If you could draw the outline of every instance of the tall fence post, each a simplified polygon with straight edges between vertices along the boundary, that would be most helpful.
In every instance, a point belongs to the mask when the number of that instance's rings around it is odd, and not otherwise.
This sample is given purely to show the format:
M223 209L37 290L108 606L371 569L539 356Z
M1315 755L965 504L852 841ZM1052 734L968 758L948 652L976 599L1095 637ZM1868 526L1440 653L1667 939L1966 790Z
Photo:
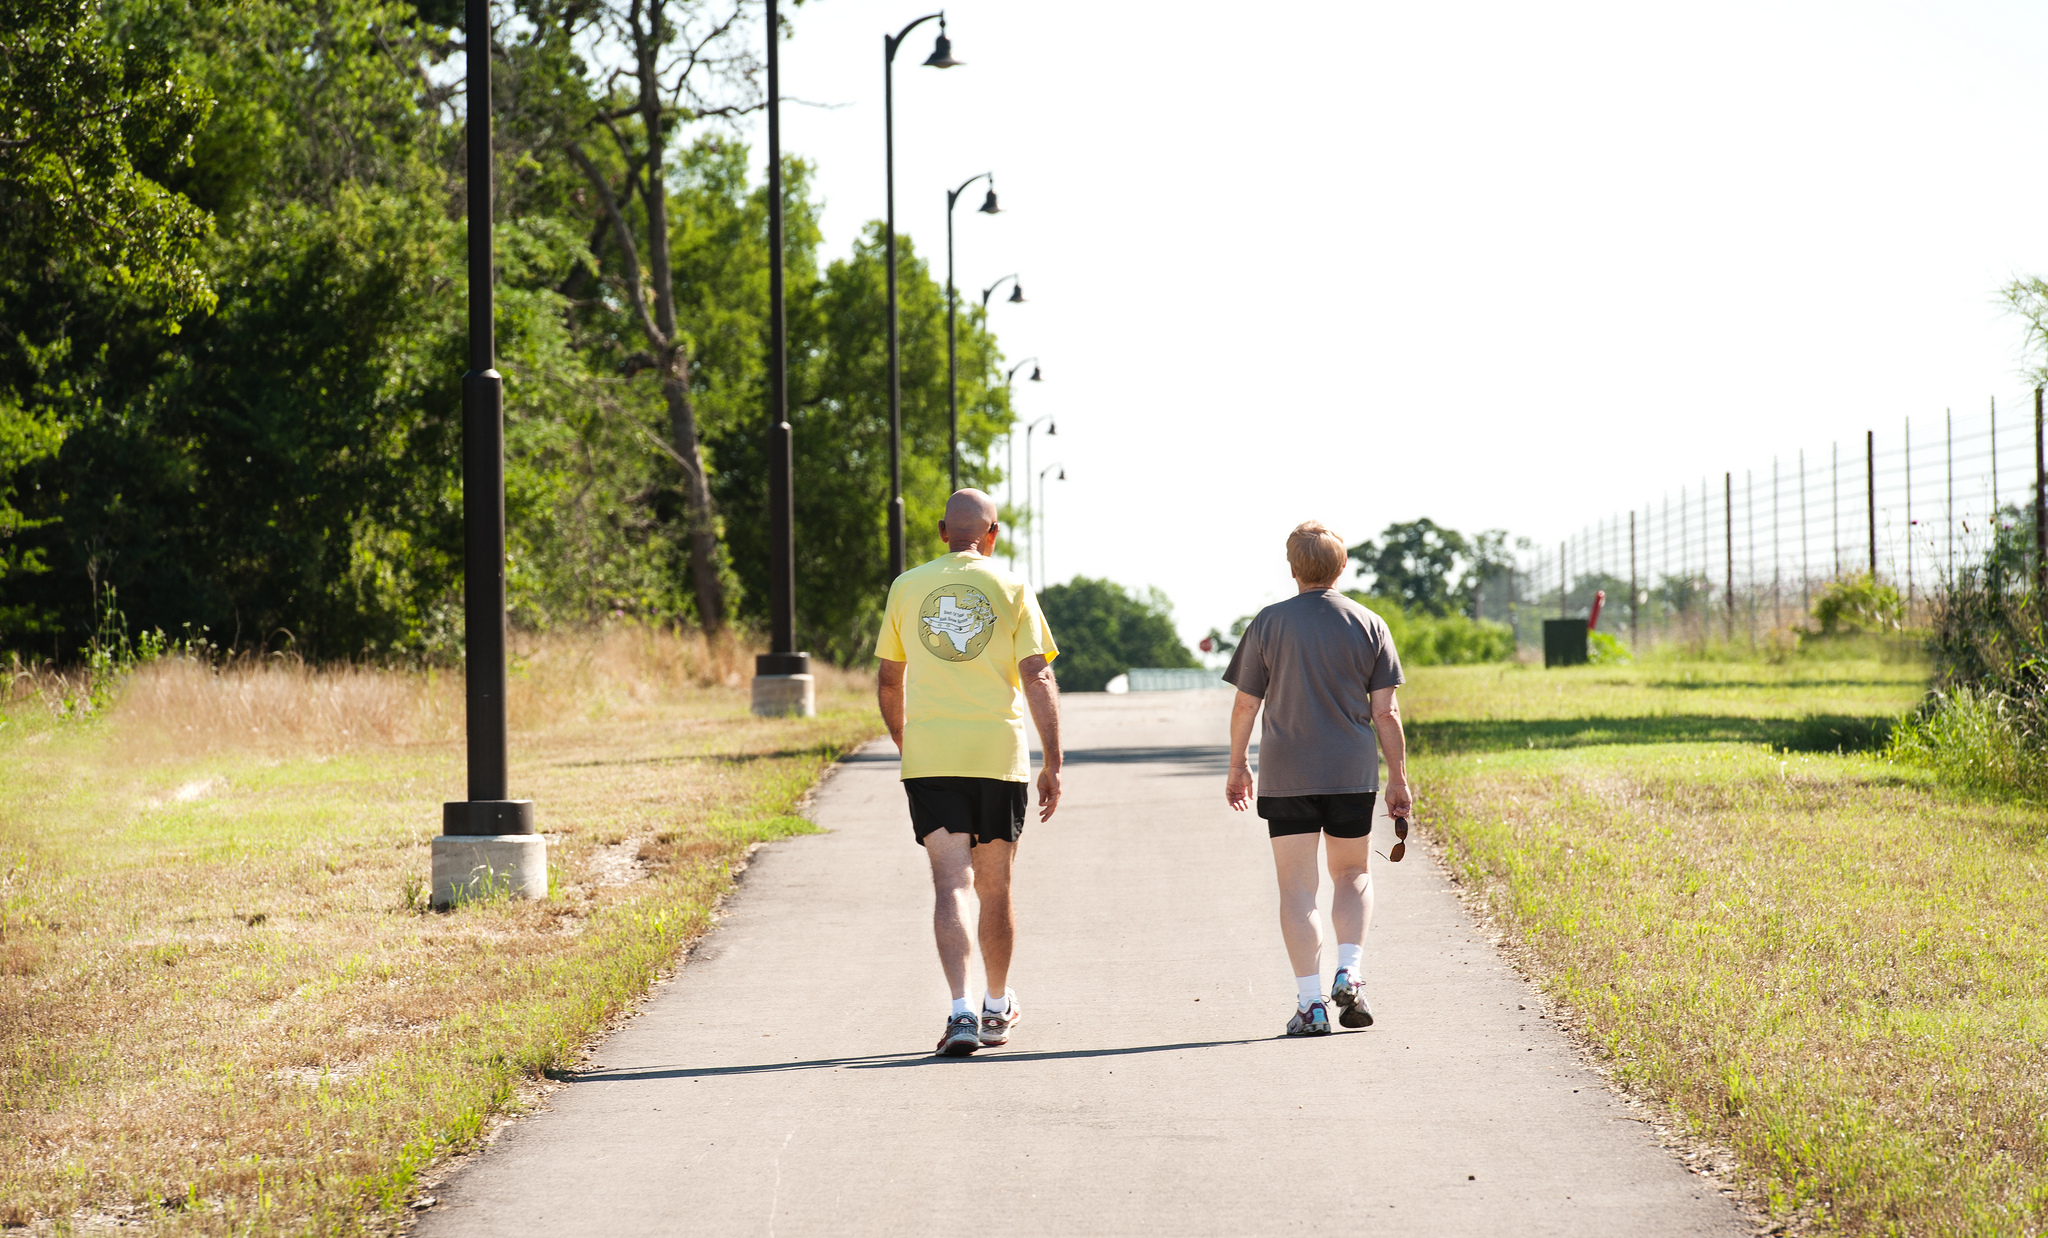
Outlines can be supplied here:
M1631 644L1639 646L1640 641L1636 546L1636 512L1632 509L1630 513L1629 527L1630 601L1630 616Z
M1726 639L1732 644L1736 604L1736 592L1733 569L1732 471L1724 474L1724 508L1726 565Z
M2043 427L2043 389L2037 386L2034 391L2035 405L2035 442L2036 488L2034 507L2035 559L2035 580L2037 596L2048 597L2048 464L2044 464Z
M1874 446L1874 430L1866 432L1868 547L1869 572L1874 583L1877 577L1878 550L1877 552Z

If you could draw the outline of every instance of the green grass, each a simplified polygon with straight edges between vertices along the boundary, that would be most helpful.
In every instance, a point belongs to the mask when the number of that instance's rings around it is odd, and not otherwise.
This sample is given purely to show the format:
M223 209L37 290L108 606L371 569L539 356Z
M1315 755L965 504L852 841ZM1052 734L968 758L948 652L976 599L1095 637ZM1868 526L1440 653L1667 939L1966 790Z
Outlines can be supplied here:
M1821 741L1829 728L1871 733L1918 702L1924 680L1909 663L1779 666L1723 664L1550 671L1516 668L1418 670L1404 693L1427 820L1444 837L1452 870L1536 965L1541 987L1572 1014L1623 1079L1661 1094L1696 1133L1735 1150L1744 1186L1778 1215L1809 1215L1820 1230L1860 1234L2030 1234L2048 1227L2048 833L2037 809L1945 791L1927 771Z
M172 1233L346 1232L393 1229L424 1168L471 1143L529 1080L573 1065L580 1050L701 932L751 844L812 830L795 806L837 755L880 728L861 684L824 691L816 720L756 720L741 688L551 689L513 740L515 793L531 796L550 844L551 896L541 901L488 900L435 914L420 905L442 800L462 797L462 749L450 741L374 744L334 738L365 732L344 709L324 735L215 735L177 718L203 715L207 687L184 677L188 710L57 724L20 714L0 735L0 1223L65 1227L124 1222ZM288 696L269 717L301 718L332 686L262 683ZM409 701L438 690L397 674L385 695ZM389 704L380 698L350 707L366 717Z

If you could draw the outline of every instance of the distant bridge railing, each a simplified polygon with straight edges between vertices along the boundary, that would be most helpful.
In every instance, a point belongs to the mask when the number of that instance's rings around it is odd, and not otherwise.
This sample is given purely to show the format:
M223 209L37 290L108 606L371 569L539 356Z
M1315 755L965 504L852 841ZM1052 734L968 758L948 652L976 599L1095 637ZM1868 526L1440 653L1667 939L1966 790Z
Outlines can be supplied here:
M1224 687L1221 669L1197 668L1131 668L1128 672L1128 690L1134 692L1214 689Z

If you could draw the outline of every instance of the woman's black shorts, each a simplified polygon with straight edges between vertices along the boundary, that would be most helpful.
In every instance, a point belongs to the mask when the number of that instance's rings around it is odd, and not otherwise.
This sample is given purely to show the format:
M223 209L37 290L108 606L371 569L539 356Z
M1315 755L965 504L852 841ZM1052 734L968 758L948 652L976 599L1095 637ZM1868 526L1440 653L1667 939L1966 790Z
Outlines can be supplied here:
M1324 833L1336 838L1356 839L1367 836L1371 828L1376 792L1291 796L1258 796L1256 813L1268 823L1270 837L1303 834Z
M980 777L922 777L903 780L916 840L921 846L926 836L936 830L969 835L974 844L1002 840L1015 843L1021 834L1028 804L1027 783Z

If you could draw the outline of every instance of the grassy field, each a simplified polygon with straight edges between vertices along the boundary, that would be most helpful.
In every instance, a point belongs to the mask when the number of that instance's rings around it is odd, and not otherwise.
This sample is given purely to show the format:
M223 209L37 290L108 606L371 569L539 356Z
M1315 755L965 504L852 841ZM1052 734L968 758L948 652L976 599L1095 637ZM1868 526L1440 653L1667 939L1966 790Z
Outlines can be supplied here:
M1908 663L1794 661L1787 665L1703 664L1553 671L1513 666L1416 670L1405 695L1426 819L1445 841L1453 870L1622 1079L1665 1097L1695 1134L1735 1150L1744 1186L1779 1216L1806 1217L1818 1231L1860 1234L2036 1234L2048 1229L2048 837L2039 808L1961 797L1866 747L1923 694L1924 673Z
M752 843L810 829L794 809L839 752L880 730L867 680L827 674L816 720L759 721L748 714L743 657L644 631L525 650L513 670L513 793L533 798L550 845L551 897L432 913L422 903L441 801L463 796L459 681L431 675L273 667L218 674L177 662L142 669L101 716L56 722L36 699L17 700L0 729L0 1223L54 1233L123 1221L178 1234L389 1230L427 1164L474 1139L524 1080L570 1064L581 1045L701 933Z

